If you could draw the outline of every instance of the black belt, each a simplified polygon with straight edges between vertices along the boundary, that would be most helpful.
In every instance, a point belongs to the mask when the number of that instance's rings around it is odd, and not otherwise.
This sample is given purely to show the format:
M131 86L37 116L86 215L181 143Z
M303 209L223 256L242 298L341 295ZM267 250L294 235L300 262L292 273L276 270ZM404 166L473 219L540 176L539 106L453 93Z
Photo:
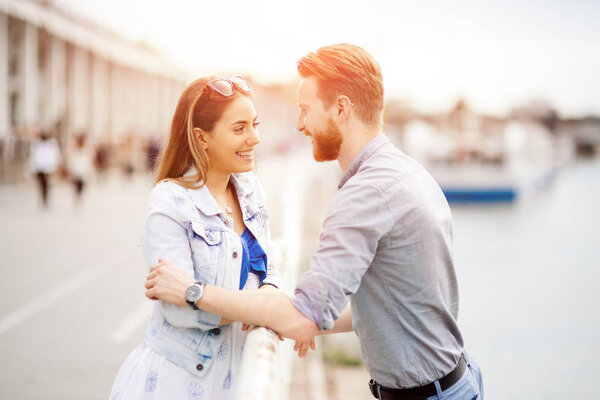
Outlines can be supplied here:
M400 389L389 388L382 386L372 379L370 379L369 386L371 392L375 398L383 400L390 400L413 399L417 397L421 397L425 398L438 394L434 383L414 388ZM442 391L446 390L456 383L462 376L466 368L466 362L463 355L460 359L454 370L438 381Z

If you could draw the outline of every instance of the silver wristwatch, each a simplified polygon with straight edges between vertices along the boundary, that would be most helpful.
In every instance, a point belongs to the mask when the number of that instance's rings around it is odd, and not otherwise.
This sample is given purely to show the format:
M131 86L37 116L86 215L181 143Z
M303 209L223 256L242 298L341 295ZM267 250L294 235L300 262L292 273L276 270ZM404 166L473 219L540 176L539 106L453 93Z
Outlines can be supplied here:
M204 287L204 283L198 282L194 282L186 289L185 293L185 297L188 304L195 310L199 310L200 309L196 306L196 302L202 298L203 294Z

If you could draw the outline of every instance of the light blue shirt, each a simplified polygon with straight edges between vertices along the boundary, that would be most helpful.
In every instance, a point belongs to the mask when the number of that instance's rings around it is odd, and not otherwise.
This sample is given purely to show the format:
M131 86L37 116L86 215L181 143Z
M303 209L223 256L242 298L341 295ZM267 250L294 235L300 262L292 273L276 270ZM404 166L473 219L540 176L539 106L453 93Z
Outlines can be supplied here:
M446 200L439 186L422 166L399 150L382 134L371 140L357 155L346 172L333 199L324 223L318 249L311 258L309 271L302 276L297 287L293 303L304 315L316 322L321 329L330 329L351 297L353 327L360 340L363 361L372 378L384 386L398 388L421 386L441 378L454 369L463 351L463 339L457 324L458 306L458 289L452 254L452 216Z

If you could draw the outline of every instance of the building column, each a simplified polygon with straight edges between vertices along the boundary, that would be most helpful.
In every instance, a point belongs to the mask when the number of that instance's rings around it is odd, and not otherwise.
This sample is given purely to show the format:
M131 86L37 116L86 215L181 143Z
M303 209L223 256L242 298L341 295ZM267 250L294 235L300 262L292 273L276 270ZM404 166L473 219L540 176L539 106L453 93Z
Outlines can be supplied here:
M141 125L142 132L142 136L146 138L154 138L158 130L158 86L156 77L148 74L143 74L141 77L141 85L140 92L142 95Z
M8 15L0 12L0 140L4 138L8 137L10 128L9 97L8 79L9 69L9 43L8 20Z
M125 86L127 82L125 78L125 73L124 68L117 64L111 62L110 67L110 124L111 142L115 143L119 141L119 136L121 136L124 130L125 124L125 117L127 112L126 107L126 99Z
M172 102L170 91L170 87L168 79L164 77L159 77L159 114L158 131L161 138L167 138L170 131L172 121L176 107Z
M68 120L67 135L77 134L81 132L86 132L90 127L90 79L89 54L87 51L76 46L71 46L67 54L68 72L67 82L68 98Z
M61 130L66 128L66 120L67 106L66 93L67 89L66 70L66 43L62 40L52 35L50 49L49 70L50 82L49 86L50 92L45 101L49 102L50 119L52 126ZM63 134L61 131L59 134Z
M23 44L22 49L23 73L22 87L23 105L22 122L26 128L30 128L36 126L38 122L39 108L39 92L38 59L38 28L28 23L25 23L24 30Z
M106 60L93 55L91 63L91 89L90 93L91 107L90 139L97 141L103 139L103 136L108 133L110 124L110 83L109 64Z

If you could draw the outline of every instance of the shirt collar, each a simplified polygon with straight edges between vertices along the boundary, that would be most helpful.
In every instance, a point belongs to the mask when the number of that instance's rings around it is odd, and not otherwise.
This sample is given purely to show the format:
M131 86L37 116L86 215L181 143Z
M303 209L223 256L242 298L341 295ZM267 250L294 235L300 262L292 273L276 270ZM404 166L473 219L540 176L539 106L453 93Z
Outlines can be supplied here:
M221 207L219 206L206 185L203 185L202 187L195 189L187 189L195 205L204 215L208 216L212 216L217 215L223 213Z
M186 189L188 190L195 205L204 215L209 216L216 215L224 213L207 186L200 182L201 187L194 189ZM246 198L254 192L254 185L251 184L251 179L246 175L253 172L247 173L237 173L231 175L231 181L233 185L240 203L240 206L245 217L256 212L251 202L246 201ZM183 176L192 176L196 174L196 168L192 165Z
M363 162L369 158L381 147L386 144L390 142L389 138L385 134L381 133L369 141L360 151L354 158L343 177L339 185L338 184L338 189L341 189L344 185L350 178L356 174Z
M231 175L231 181L233 184L236 191L238 197L246 197L254 192L255 186L253 183L252 177L247 174L255 174L252 172L246 172L244 173L236 173Z

